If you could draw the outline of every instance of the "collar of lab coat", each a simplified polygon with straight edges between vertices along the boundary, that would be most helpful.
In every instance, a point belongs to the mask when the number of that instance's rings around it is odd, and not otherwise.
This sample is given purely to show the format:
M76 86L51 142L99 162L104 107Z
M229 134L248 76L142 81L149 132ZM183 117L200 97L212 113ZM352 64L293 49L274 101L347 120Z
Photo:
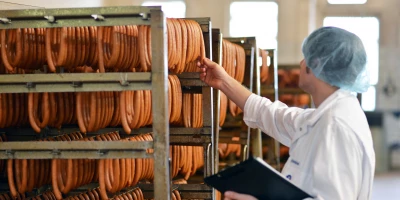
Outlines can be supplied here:
M298 137L308 132L308 127L313 127L316 123L328 109L329 109L340 99L344 97L348 97L349 95L353 95L349 92L341 89L338 89L338 90L331 94L328 98L324 100L318 108L313 111L305 121L306 122L302 124L299 129L300 134L298 134Z

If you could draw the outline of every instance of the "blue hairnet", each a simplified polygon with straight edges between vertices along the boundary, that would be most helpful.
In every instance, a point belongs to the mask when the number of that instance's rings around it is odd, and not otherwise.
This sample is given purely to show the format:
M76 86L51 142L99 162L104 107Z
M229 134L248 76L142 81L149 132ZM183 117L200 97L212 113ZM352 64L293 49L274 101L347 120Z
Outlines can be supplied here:
M339 88L359 93L366 92L369 86L369 77L366 68L367 56L362 42L359 37L352 33L342 29L334 27L323 27L318 29L308 36L303 43L302 50L307 65L312 71L316 77L333 86L339 87Z

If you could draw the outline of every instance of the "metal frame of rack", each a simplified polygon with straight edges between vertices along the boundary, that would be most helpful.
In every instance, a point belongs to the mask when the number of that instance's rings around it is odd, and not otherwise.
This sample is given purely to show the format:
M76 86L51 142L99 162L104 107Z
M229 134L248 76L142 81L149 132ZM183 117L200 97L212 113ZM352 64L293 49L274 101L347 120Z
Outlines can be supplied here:
M60 73L55 74L9 75L0 75L0 93L17 92L21 93L42 92L66 92L89 91L151 90L156 94L152 96L153 134L154 142L136 142L128 143L119 141L109 142L87 142L83 145L81 141L63 142L9 142L0 144L0 159L22 159L83 158L94 158L98 159L114 157L128 158L153 157L155 166L154 175L154 198L159 199L170 199L169 140L169 130L167 98L167 61L165 57L167 50L166 41L166 19L160 7L150 7L129 6L125 7L80 8L66 9L41 9L0 11L0 29L27 28L42 28L88 26L147 25L151 25L152 49L152 72L144 73L116 73L76 74L72 75ZM146 154L146 148L154 148L154 154Z
M220 91L218 90L214 90L214 121L214 142L215 146L214 153L214 173L215 173L219 171L219 156L218 148L219 138L219 134L220 126L219 128L220 112ZM214 28L213 30L212 28L212 54L213 52L212 60L217 63L220 64L222 63L222 34L219 29Z
M278 76L277 69L278 71L277 55L277 51L274 49L265 49L263 50L267 51L270 58L269 75L268 79L266 84L261 84L260 87L260 95L262 96L273 95L274 99L272 100L277 100L279 99ZM262 134L262 142L265 142L269 150L267 154L267 157L266 162L273 166L278 170L280 170L280 157L279 153L280 143L276 140L266 134Z

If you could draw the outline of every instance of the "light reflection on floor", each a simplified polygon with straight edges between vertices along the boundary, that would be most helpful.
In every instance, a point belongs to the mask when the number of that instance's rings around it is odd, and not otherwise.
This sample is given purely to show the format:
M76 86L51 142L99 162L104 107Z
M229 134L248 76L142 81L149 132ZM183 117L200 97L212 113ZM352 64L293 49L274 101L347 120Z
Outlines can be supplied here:
M397 172L391 172L380 174L376 174L375 176L374 183L373 187L372 200L400 200L400 171L395 171Z

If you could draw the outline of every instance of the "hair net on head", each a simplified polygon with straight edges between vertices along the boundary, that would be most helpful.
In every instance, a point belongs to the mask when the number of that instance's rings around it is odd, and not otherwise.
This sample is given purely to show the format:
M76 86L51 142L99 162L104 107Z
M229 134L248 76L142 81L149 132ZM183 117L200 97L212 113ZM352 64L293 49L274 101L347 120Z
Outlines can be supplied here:
M302 50L307 65L312 71L316 77L333 86L339 87L339 88L359 93L366 92L369 86L369 76L366 69L366 65L367 59L364 47L359 37L352 33L342 29L334 27L323 27L318 29L308 36L303 43Z

